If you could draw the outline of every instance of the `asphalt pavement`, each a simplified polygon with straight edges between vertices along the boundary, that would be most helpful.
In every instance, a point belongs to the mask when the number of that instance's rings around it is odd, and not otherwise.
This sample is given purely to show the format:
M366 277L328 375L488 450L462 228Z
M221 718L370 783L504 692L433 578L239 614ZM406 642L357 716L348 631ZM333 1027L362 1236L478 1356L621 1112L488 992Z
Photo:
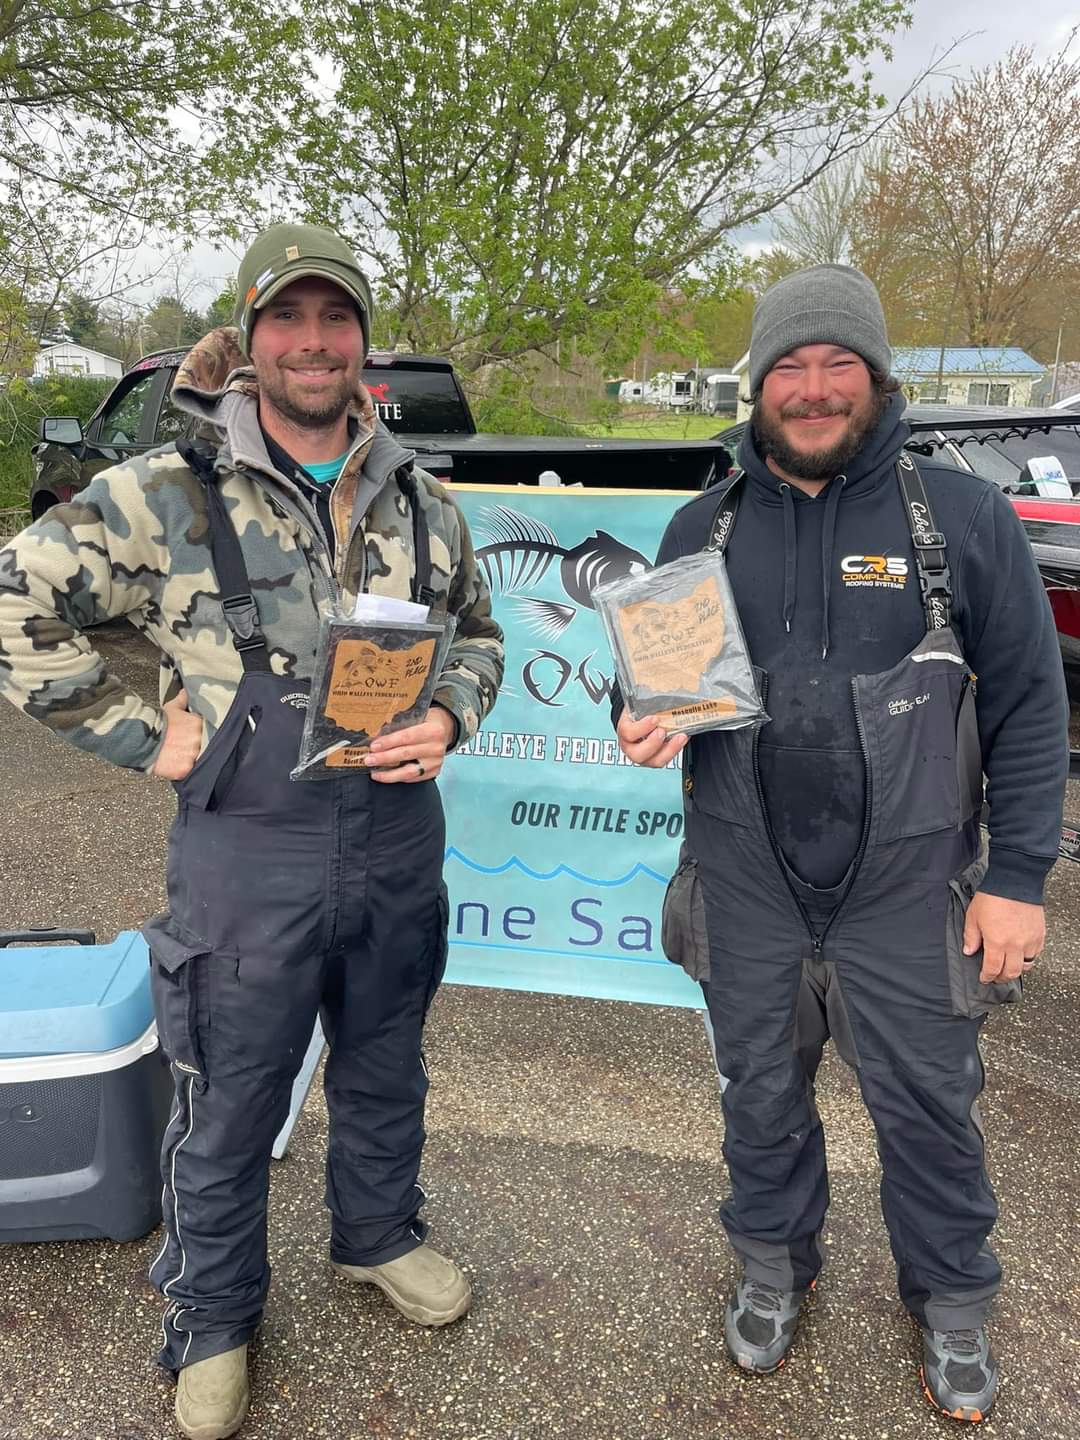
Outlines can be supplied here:
M427 1048L432 1081L424 1175L432 1242L456 1256L474 1281L475 1306L466 1320L440 1333L410 1327L374 1289L353 1287L329 1270L322 1184L327 1112L314 1086L285 1160L273 1166L269 1239L274 1276L266 1319L254 1349L252 1414L240 1435L248 1440L452 1440L904 1440L956 1433L959 1427L929 1410L917 1386L917 1331L899 1304L880 1210L874 1141L852 1077L830 1053L819 1080L834 1195L826 1235L828 1262L786 1367L770 1378L745 1377L726 1360L721 1339L723 1297L736 1272L716 1217L726 1183L716 1082L699 1015L675 1009L445 986L432 1009ZM985 1033L988 1086L983 1105L991 1172L1002 1207L994 1242L1007 1272L993 1327L1004 1370L998 1406L980 1434L1017 1440L1075 1440L1080 1430L1080 865L1060 863L1048 886L1049 941L1019 1012L994 1016ZM174 1435L171 1388L152 1365L161 1304L144 1276L161 1240L158 1232L132 1244L81 1242L0 1247L0 1440L157 1440ZM169 786L104 768L0 704L4 827L0 833L0 925L88 925L107 938L163 907L162 857L173 801ZM124 626L100 637L114 670L152 695L155 658ZM1069 813L1080 819L1080 785L1070 786Z

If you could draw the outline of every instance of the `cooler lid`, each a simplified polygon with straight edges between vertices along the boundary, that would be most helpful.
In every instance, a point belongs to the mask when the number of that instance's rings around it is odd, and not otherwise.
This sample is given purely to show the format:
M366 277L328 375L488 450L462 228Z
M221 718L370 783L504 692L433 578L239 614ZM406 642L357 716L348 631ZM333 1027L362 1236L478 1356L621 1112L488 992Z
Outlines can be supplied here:
M0 950L0 1058L109 1051L131 1043L146 1031L153 1018L149 981L149 959L145 938L138 931L123 931L110 944L9 946Z

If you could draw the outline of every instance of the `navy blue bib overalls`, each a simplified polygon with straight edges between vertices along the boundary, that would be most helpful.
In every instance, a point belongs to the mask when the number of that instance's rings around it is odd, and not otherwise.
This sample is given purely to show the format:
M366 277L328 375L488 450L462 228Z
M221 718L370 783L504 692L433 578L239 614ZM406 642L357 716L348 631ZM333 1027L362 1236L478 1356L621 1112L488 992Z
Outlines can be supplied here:
M272 672L239 545L210 468L203 468L214 562L233 641L242 655L244 675L228 715L189 775L176 785L179 803L169 842L167 876L169 911L144 927L151 953L152 987L161 1043L172 1064L177 1097L162 1149L165 1239L150 1276L166 1299L160 1364L173 1371L249 1341L261 1316L270 1276L265 1249L269 1159L318 1015L330 1046L324 1078L330 1125L326 1199L332 1215L331 1258L367 1266L397 1258L423 1242L419 1173L427 1079L421 1052L423 1020L445 966L447 911L443 880L444 824L440 795L434 783L382 785L361 772L295 783L288 778L297 758L309 687Z
M881 1197L904 1302L921 1323L941 1330L979 1325L1000 1282L1000 1268L986 1241L998 1212L986 1171L977 1101L984 1079L977 1034L990 1007L1016 998L1018 983L983 987L977 980L982 957L962 955L963 913L986 869L979 842L982 778L972 675L952 631L944 536L936 533L918 473L906 453L897 466L923 587L927 628L923 639L889 671L850 679L866 773L866 806L860 847L842 883L829 892L814 891L791 872L776 842L763 801L757 758L759 728L704 734L691 743L685 772L686 850L696 862L704 900L710 968L705 987L723 1085L724 1150L733 1190L722 1210L723 1223L749 1274L782 1289L805 1288L821 1266L819 1236L829 1200L824 1141L814 1096L814 1078L829 1035L856 1074L875 1128L882 1169ZM718 509L713 543L723 550L733 530L736 498Z

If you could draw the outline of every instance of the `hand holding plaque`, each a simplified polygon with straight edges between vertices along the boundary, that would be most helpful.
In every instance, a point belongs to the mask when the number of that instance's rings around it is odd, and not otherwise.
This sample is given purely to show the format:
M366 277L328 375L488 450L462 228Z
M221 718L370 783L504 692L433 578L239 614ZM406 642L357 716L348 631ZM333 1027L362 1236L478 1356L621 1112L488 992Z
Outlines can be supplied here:
M322 618L309 705L297 765L291 773L292 779L330 777L346 769L364 770L371 739L420 723L426 715L457 623L452 616L433 621L380 623L333 615Z
M692 733L712 729L735 728L768 720L762 706L723 560L716 552L706 551L681 558L642 575L614 580L594 589L591 596L604 624L626 706L635 721L651 716L666 731Z

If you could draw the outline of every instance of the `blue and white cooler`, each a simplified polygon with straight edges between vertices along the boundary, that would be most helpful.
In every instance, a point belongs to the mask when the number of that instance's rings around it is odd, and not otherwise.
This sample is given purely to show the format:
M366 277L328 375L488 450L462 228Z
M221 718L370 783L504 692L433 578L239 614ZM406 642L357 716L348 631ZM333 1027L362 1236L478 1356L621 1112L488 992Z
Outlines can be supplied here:
M105 1238L124 1242L143 1236L160 1222L159 1148L171 1105L172 1087L167 1063L159 1048L150 995L148 953L140 933L123 931L109 944L95 944L92 931L33 930L0 933L0 1242Z

